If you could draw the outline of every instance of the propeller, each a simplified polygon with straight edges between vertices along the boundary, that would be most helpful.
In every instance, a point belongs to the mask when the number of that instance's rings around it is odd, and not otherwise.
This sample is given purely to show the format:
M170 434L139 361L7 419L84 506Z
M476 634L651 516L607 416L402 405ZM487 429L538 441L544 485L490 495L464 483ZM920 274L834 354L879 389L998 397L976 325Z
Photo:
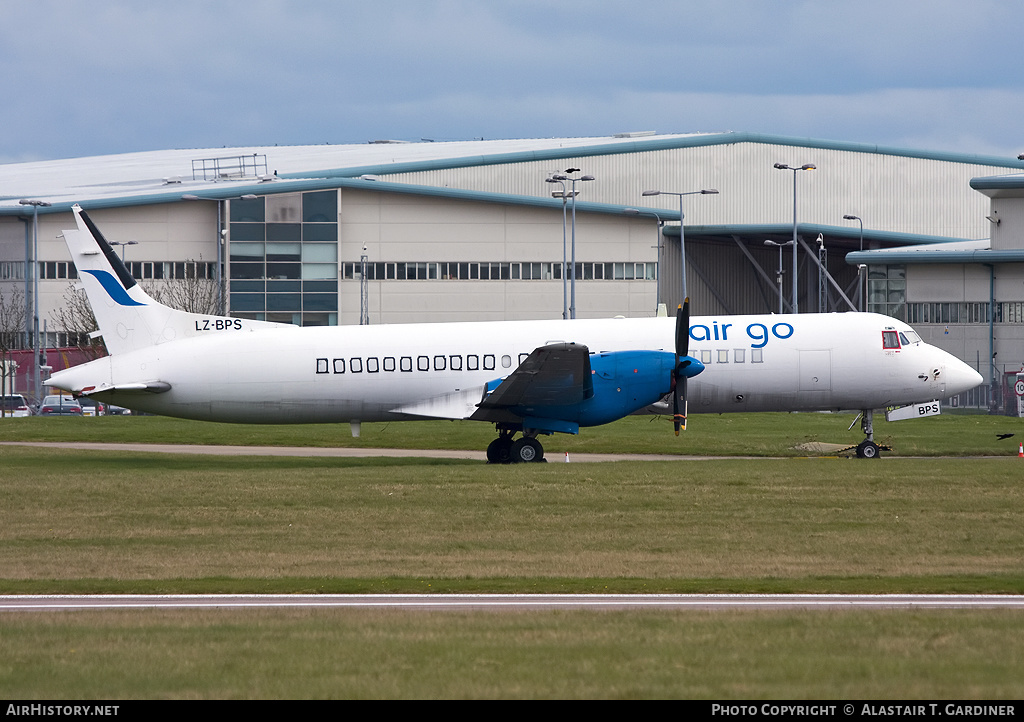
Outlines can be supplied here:
M684 372L686 368L690 366L692 362L688 355L689 335L689 297L677 308L675 343L675 365L672 373L673 415L675 433L678 437L680 429L685 430L686 426L687 406L687 377Z

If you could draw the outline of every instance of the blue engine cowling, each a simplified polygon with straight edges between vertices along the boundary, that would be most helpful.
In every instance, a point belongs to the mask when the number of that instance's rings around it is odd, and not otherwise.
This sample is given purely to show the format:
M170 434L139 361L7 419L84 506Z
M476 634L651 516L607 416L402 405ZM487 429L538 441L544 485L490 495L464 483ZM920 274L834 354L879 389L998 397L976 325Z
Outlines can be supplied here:
M514 407L510 410L523 418L523 427L544 432L578 433L579 427L597 426L620 419L659 401L671 391L672 373L675 362L674 354L662 351L646 351L638 350L594 354L590 356L593 394L575 404L546 406L528 405ZM702 363L688 356L689 363L683 371L688 378L704 370Z

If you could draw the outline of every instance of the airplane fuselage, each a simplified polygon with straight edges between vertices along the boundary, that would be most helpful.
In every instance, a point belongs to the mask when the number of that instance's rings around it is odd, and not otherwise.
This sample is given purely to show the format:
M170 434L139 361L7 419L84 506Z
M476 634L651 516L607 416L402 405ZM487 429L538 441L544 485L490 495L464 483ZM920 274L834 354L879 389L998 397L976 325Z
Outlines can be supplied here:
M255 423L305 423L466 417L480 400L484 385L509 375L536 348L558 342L586 345L592 353L643 350L672 351L675 319L660 318L254 329L212 318L206 329L198 320L195 336L111 356L56 374L55 384L80 394L87 385L94 397L156 414L204 420ZM909 327L889 317L862 313L696 317L690 319L690 355L705 363L705 371L689 381L689 412L801 411L875 408L940 399L975 386L981 377L950 354L921 342ZM150 380L170 386L164 393L126 394L102 389L120 379Z

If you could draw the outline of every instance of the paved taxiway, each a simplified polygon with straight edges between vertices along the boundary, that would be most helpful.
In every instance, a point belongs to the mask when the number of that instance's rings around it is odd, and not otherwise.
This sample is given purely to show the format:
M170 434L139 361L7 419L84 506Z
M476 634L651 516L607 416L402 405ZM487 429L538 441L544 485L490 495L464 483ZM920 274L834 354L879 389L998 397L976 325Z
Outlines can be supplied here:
M384 608L402 610L444 611L473 610L509 611L566 609L607 610L657 609L662 610L804 610L817 609L840 610L885 609L977 609L1004 608L1024 609L1024 596L1004 595L842 595L816 594L766 595L728 594L596 594L590 595L534 594L385 594L305 595L301 594L245 595L6 595L0 596L0 612L29 612L134 609L162 609L323 608Z
M486 456L483 450L419 450L380 448L232 446L208 445L121 443L99 442L12 442L0 442L0 446L24 446L87 450L98 450L232 456L243 455L259 456L334 457L363 458L369 457L466 459L486 462ZM714 457L667 455L573 453L569 460L577 462L596 462L630 460L679 461L709 459ZM565 462L565 455L556 453L545 456L549 462ZM727 457L737 459L748 457ZM757 457L760 461L765 457Z

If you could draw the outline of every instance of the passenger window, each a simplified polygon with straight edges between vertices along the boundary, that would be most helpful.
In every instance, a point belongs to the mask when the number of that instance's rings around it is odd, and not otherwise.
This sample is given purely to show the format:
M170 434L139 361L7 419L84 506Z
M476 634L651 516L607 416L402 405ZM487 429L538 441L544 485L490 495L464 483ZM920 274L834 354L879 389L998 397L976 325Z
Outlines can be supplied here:
M362 368L362 359L358 358L351 358L349 364L349 368L352 373L361 373L363 369Z
M751 349L751 363L763 363L763 349Z
M495 370L495 355L484 355L484 370Z
M329 372L328 359L324 358L317 358L316 361L316 374L325 374Z
M503 355L501 358L501 364L503 368L510 368L512 361L510 355Z
M718 356L717 363L728 363L728 350L723 350L719 349L717 356Z
M710 350L705 349L700 351L700 359L701 363L706 365L712 363L712 355Z
M476 355L468 355L466 358L466 364L467 370L474 371L480 369L479 362L479 357Z
M521 365L529 356L529 354L522 353L520 354L519 355L519 359L518 363Z
M396 367L395 361L395 357L385 357L383 361L383 370L386 372L394 372Z
M433 364L434 362L434 370L441 371L446 370L446 361L445 356L439 355L434 357Z
M345 373L345 360L340 358L333 359L333 372L336 374L340 374Z
M429 357L425 356L418 356L417 359L417 370L422 371L429 371L430 367L429 362Z
M400 362L400 370L403 372L412 372L412 357L401 357Z
M734 363L745 363L745 349L734 349Z
M461 356L457 355L453 355L449 357L449 361L450 369L454 371L458 371L462 370L463 366L463 361Z
M368 373L375 373L379 372L379 362L378 358L374 357L367 358L367 363L366 365Z

